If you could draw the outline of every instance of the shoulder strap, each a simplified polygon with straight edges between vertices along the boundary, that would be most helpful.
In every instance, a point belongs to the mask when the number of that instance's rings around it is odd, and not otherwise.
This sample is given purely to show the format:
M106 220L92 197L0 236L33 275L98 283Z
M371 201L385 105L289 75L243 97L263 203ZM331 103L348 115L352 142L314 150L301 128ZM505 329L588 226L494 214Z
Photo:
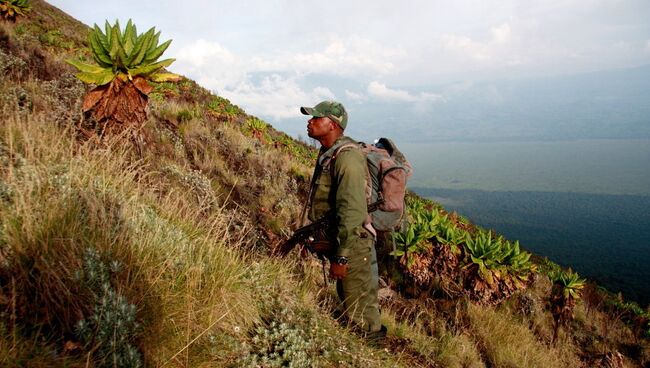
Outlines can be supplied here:
M323 167L329 168L331 164L335 159L338 154L344 150L360 146L357 143L352 141L344 142L339 144L332 147L322 154L322 156L318 159L317 163Z
M316 179L322 169L317 158L317 162L314 168L314 171L311 178L307 199L303 207L300 218L300 227L305 226L305 216L310 205L311 204L313 192L314 192Z
M333 161L335 160L339 153L347 149L352 148L358 147L359 145L355 143L344 143L334 151L330 160Z

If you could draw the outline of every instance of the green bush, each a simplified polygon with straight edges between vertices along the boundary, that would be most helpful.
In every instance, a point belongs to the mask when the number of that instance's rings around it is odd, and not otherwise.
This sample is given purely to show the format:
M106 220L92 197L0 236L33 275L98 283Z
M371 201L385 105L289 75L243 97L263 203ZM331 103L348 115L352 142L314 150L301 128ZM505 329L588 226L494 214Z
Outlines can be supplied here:
M83 258L83 268L77 273L78 281L91 291L94 301L94 307L91 315L79 321L74 330L87 351L92 351L95 358L95 363L100 367L140 367L142 363L140 353L133 344L138 335L140 328L136 320L136 308L115 290L111 282L111 275L120 271L121 263L114 261L108 264L102 260L98 252L92 248L87 248Z

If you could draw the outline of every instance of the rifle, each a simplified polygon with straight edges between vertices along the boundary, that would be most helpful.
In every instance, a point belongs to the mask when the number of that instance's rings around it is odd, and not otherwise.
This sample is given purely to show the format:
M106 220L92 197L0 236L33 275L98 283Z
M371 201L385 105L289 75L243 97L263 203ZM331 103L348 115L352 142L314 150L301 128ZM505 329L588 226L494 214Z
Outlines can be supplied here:
M335 220L335 210L330 210L324 216L310 224L297 229L289 239L278 248L276 253L282 256L286 256L296 245L301 244L311 253L314 254L323 261L331 256L336 251L337 245L334 237L329 237L330 242L324 241L316 241L314 237L318 234L326 234L331 230ZM368 213L376 211L383 202L383 198L368 205ZM322 236L323 239L328 236Z

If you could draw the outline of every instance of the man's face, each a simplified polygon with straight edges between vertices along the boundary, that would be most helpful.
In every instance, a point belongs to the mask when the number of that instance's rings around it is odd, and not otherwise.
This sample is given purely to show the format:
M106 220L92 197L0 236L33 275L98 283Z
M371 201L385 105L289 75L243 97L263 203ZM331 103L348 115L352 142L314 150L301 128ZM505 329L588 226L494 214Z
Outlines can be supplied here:
M307 128L308 136L312 138L317 139L326 135L333 129L333 124L335 124L330 118L326 117L312 117L308 122Z

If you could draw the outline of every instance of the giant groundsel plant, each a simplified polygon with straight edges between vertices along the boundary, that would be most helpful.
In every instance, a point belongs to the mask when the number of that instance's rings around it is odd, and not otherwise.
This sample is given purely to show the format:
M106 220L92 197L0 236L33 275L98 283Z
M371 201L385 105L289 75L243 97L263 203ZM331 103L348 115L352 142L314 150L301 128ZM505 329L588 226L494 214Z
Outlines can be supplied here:
M30 9L29 0L0 0L0 14L3 18L11 21L15 21L17 16L25 16Z
M95 24L89 35L89 45L95 65L78 60L68 60L68 62L79 70L77 77L84 82L97 85L85 98L83 106L84 112L92 111L92 116L102 128L114 129L142 123L146 117L145 110L152 87L148 82L174 81L180 79L178 75L166 72L164 68L172 64L176 59L158 60L169 46L172 40L159 43L160 32L156 32L153 27L143 34L138 34L136 26L129 20L125 28L121 29L118 20L112 26L107 20L103 30Z

